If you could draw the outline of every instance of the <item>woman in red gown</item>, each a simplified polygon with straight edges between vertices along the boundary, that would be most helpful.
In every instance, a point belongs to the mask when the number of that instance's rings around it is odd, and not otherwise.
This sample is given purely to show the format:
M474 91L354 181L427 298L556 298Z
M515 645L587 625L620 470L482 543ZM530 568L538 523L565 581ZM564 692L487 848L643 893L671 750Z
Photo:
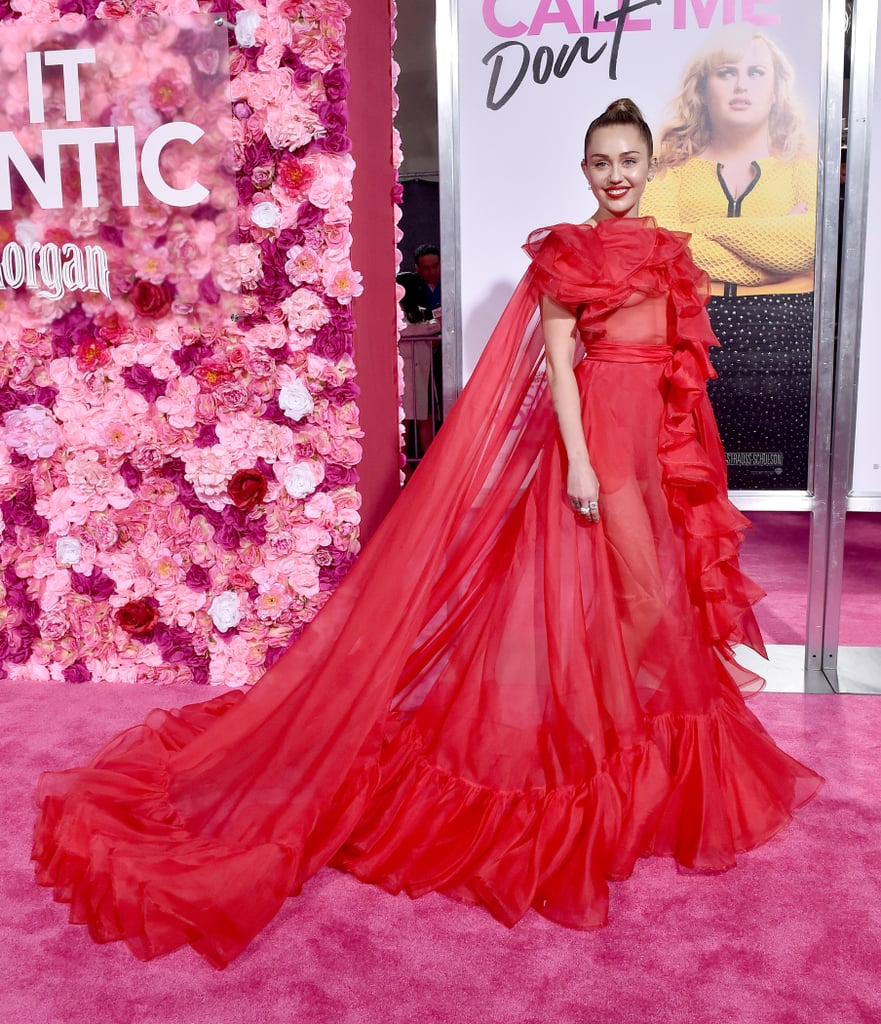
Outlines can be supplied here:
M651 134L631 101L616 101L588 129L584 170L599 207L589 222L535 231L526 246L532 260L437 443L348 577L290 652L254 688L149 718L109 743L87 767L43 776L34 851L38 877L100 941L122 939L143 959L189 943L215 966L225 967L315 870L328 863L395 892L440 892L483 906L509 926L531 909L567 926L590 929L606 922L609 880L625 879L643 854L665 855L694 870L729 869L737 854L771 838L821 785L819 777L778 749L745 705L741 692L762 685L732 659L733 643L763 648L750 606L762 593L738 570L737 553L747 522L726 498L724 458L705 389L713 337L706 318L706 281L688 256L688 236L662 230L637 214L651 158Z

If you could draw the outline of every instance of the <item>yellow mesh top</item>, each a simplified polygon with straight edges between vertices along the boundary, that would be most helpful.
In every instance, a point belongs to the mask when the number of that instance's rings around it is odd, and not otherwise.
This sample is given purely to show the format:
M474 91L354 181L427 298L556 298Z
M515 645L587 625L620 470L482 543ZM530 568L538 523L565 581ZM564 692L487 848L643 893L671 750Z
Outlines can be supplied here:
M640 214L654 217L660 226L691 233L690 248L696 263L707 272L713 282L725 282L752 287L751 291L798 292L811 290L814 269L817 174L816 160L802 158L786 162L773 157L757 161L761 176L742 200L740 216L729 216L729 200L719 180L716 162L694 157L681 166L666 169L647 185L640 206ZM789 213L800 204L806 204L806 212Z

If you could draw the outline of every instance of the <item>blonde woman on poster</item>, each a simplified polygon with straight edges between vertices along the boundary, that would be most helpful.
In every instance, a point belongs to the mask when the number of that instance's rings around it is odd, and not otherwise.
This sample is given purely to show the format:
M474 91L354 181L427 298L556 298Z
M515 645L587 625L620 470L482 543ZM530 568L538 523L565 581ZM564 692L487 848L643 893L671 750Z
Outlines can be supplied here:
M671 105L673 115L661 132L656 179L646 190L642 209L665 227L690 231L692 257L711 279L710 318L723 349L713 354L719 379L711 383L710 392L728 458L730 488L806 489L808 483L817 171L796 101L792 65L774 41L751 26L741 25L725 31L695 56L684 72L680 92Z

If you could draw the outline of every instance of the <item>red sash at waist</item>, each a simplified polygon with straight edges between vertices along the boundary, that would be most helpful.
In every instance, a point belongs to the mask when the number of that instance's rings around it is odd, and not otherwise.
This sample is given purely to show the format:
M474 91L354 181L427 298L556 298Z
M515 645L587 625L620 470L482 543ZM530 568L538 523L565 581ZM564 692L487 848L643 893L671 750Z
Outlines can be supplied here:
M585 359L599 361L637 363L641 362L662 363L668 361L673 356L673 349L667 344L645 344L616 342L605 339L588 342Z

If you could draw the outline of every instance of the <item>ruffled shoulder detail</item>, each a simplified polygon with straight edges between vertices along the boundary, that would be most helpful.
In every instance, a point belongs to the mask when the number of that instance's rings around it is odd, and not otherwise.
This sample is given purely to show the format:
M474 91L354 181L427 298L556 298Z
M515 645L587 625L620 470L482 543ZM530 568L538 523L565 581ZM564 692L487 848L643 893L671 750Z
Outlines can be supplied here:
M598 319L624 304L637 291L647 295L669 293L680 316L696 316L705 305L710 295L708 278L693 262L688 252L689 234L659 228L651 217L601 221L597 224L561 224L537 229L530 234L523 248L532 260L530 271L537 290L574 310L585 309L588 320Z

